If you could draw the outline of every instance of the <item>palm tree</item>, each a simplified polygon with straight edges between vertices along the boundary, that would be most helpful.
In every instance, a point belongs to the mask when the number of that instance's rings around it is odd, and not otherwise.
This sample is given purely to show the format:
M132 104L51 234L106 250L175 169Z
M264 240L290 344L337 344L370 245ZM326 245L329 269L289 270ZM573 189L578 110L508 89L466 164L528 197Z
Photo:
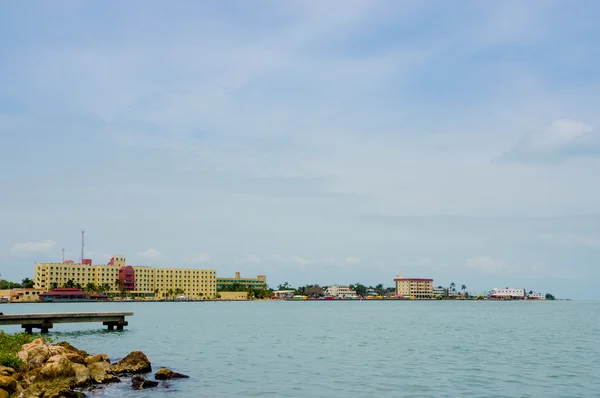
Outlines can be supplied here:
M173 289L171 287L168 291L168 297L170 298L174 293Z
M464 295L465 290L466 292L467 286L463 284L461 285L461 289L463 292Z
M154 301L156 301L156 298L159 293L159 289L155 289L154 292Z
M450 285L450 288L453 292L456 291L455 287L456 285L453 281Z
M198 296L201 300L204 295L204 293L200 292L199 294L198 292Z
M87 283L84 290L88 292L88 293L92 293L96 292L97 288L95 284L90 282L91 283Z

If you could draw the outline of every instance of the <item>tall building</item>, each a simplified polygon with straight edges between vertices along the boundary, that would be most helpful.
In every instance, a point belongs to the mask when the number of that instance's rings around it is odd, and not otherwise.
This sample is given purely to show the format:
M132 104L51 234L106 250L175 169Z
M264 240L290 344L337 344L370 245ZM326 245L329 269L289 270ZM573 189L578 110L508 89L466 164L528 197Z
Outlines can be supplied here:
M202 297L211 298L216 295L216 271L208 269L162 268L156 268L144 266L127 266L125 256L114 256L107 265L92 265L90 260L86 259L89 264L76 264L71 261L66 261L62 263L45 263L35 264L34 277L35 288L47 291L57 287L62 287L70 280L84 288L90 283L99 286L107 286L109 292L115 293L126 289L132 296L143 297L165 297L179 294L194 298Z
M396 295L418 299L433 298L433 279L413 278L403 278L400 274L394 279L395 285Z
M231 278L224 278L220 277L216 279L217 289L222 289L229 285L238 284L250 287L256 289L266 288L266 275L259 275L255 278L244 277L243 279L240 275L240 272L235 272L235 277Z

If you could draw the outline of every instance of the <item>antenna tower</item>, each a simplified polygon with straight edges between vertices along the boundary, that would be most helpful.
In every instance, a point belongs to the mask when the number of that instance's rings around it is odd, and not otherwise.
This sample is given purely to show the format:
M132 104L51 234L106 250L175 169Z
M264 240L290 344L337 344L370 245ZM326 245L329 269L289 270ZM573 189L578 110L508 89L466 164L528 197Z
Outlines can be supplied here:
M84 236L84 232L82 229L81 234L81 259L80 264L83 264L84 254L85 240Z
M64 265L65 257L65 248L62 248L62 262Z

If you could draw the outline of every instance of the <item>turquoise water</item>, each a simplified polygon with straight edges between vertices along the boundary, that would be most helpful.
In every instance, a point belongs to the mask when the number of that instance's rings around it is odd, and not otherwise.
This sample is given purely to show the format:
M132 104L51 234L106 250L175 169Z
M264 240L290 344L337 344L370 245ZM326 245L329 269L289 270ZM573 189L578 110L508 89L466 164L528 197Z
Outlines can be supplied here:
M93 353L104 352L114 361L134 350L144 350L157 370L161 365L189 375L191 379L172 381L168 389L133 391L123 385L109 387L100 395L126 397L383 397L600 397L600 302L358 302L268 302L9 304L0 306L3 313L39 312L134 311L125 331L106 332L99 324L56 325L51 334ZM3 327L8 331L17 331L18 327Z

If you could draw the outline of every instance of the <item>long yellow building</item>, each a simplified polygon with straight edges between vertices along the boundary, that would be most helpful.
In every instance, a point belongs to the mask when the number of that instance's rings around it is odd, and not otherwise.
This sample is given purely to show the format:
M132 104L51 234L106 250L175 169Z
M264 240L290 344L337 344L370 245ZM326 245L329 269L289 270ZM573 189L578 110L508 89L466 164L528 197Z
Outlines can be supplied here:
M428 299L433 298L433 279L423 278L403 278L400 274L394 279L396 295L420 299Z
M46 291L66 285L69 280L79 284L84 288L91 283L97 286L108 286L108 292L115 293L125 290L135 297L172 297L177 294L192 298L212 298L216 296L216 270L206 269L164 268L156 268L144 266L127 266L125 256L114 256L107 265L92 265L90 260L84 260L84 264L76 264L71 261L67 261L63 263L45 263L35 264L34 277L35 288Z

